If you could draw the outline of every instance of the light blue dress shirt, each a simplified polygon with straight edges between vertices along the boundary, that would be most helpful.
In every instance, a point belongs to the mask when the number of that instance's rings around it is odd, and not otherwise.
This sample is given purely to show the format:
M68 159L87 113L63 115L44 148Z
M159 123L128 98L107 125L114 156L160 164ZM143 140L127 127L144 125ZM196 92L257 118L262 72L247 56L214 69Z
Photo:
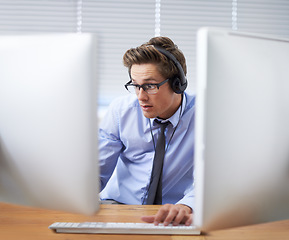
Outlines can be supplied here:
M99 134L99 153L101 184L101 191L100 195L101 199L112 199L125 204L145 204L151 176L154 154L154 141L156 145L158 135L160 131L160 126L151 119L144 117L142 110L135 95L127 95L114 101L110 106L100 125ZM182 105L172 117L168 119L171 123L167 127L165 131L166 139L166 151L164 161L162 184L163 188L163 204L169 203L174 204L185 204L193 209L194 199L193 179L194 157L194 126L195 104L195 97L185 93L183 98ZM154 138L153 142L152 134Z

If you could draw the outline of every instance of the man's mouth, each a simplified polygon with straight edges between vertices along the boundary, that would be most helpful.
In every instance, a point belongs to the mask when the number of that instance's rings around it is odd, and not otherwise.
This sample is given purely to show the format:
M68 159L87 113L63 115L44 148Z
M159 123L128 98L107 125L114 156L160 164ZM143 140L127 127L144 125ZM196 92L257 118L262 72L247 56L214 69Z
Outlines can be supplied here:
M153 107L150 105L141 105L141 108L145 111L147 111Z

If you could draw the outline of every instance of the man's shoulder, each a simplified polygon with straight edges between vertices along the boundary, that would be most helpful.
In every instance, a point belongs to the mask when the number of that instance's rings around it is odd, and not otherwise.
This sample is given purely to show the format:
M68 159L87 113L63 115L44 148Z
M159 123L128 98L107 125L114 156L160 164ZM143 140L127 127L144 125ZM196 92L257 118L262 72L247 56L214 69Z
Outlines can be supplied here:
M190 109L195 107L195 102L196 98L195 94L191 93L185 92L186 100L186 106L189 110Z

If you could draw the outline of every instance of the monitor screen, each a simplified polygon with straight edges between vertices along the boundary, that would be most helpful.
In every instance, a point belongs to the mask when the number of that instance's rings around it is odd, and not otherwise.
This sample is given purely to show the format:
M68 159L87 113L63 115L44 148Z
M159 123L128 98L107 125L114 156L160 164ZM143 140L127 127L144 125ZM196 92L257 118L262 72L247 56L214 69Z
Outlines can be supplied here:
M195 155L196 193L195 223L207 230L285 219L289 218L289 75L289 40L246 33L242 33L211 28L205 28L198 31L197 64L197 83Z
M98 197L97 132L97 113L96 70L97 45L95 36L88 34L32 34L28 35L0 35L0 173L0 201L86 214L91 214L97 211L99 202Z

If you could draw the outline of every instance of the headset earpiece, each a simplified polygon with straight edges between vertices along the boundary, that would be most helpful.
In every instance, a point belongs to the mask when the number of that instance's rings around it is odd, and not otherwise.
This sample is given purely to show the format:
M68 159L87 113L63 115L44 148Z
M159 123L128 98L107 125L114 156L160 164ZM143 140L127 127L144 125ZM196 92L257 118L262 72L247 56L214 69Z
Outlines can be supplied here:
M184 85L183 83L182 85L182 82L178 76L176 76L171 79L170 80L171 87L175 93L180 94L182 94L185 90L187 86L187 80Z
M187 86L187 80L186 78L182 67L178 60L175 57L175 56L168 51L163 48L159 46L154 45L155 49L170 59L178 69L178 75L175 76L170 79L171 88L172 88L174 92L178 94L182 94L185 90Z

